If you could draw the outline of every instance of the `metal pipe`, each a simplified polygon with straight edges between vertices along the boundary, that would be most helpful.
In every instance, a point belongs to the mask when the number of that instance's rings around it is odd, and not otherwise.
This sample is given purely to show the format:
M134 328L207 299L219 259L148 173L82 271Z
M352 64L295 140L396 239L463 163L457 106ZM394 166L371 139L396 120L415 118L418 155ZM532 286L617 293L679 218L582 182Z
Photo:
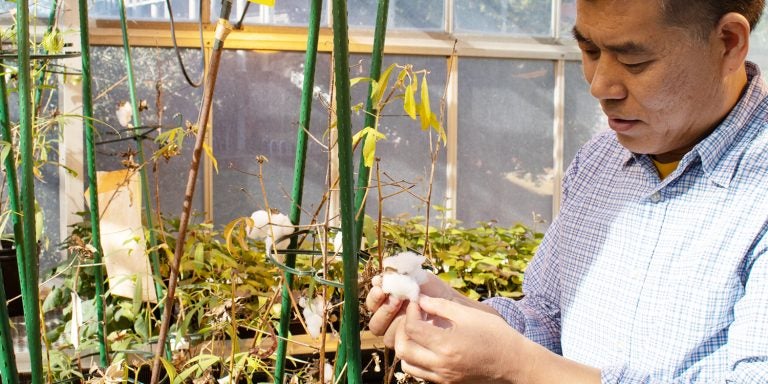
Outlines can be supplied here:
M104 267L102 263L103 250L101 245L99 217L100 213L98 198L97 177L95 167L95 147L93 119L93 107L91 89L91 72L89 48L89 37L87 0L79 0L79 8L82 69L82 94L83 104L82 109L85 140L86 168L89 184L90 217L91 221L92 235L91 243L95 250L94 255L95 301L98 326L97 331L97 337L99 344L100 363L103 368L109 364L106 343L105 330L106 326L104 308Z
M179 229L173 263L171 267L165 306L158 338L150 383L157 384L161 365L160 356L164 354L165 344L170 323L171 311L174 299L180 262L184 252L185 240L197 178L207 127L224 41L231 30L228 20L232 4L232 0L223 0L220 14L215 33L215 38L210 60L210 66L206 75L204 86L203 98L197 126L198 132L188 175L188 179L180 219Z
M139 170L143 206L144 214L149 235L150 253L149 251L153 272L156 295L159 305L160 310L163 311L164 304L161 300L161 295L163 288L161 283L162 279L160 272L159 256L156 251L157 243L152 217L152 208L150 194L149 184L146 172L145 156L143 146L143 137L137 134L137 129L142 126L141 120L139 114L139 102L136 95L136 88L129 43L128 38L125 4L125 0L120 0L120 15L122 38L124 55L129 88L130 100L132 107L132 118L134 129L134 137L136 141L138 162L141 166ZM165 353L166 359L171 360L171 351L167 343Z
M292 204L289 217L293 225L299 225L301 213L309 125L311 114L317 53L322 5L322 0L310 0L310 11L307 44L303 77L301 106L297 134L297 138L292 195ZM277 346L274 384L282 384L285 372L285 361L287 350L287 342L291 312L291 297L290 288L292 284L293 276L290 272L284 270L284 283L282 289L281 312L278 333L280 337ZM286 256L285 264L291 268L295 268L296 255L291 253ZM291 237L288 249L295 249L297 245L297 237Z

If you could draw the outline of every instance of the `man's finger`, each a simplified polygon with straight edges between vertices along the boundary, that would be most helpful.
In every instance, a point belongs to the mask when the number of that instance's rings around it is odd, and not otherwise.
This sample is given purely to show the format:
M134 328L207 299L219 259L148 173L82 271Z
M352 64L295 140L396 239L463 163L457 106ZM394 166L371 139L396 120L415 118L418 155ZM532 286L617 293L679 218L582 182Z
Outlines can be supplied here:
M366 308L370 311L375 312L385 301L388 295L378 286L372 286L366 298Z
M435 326L432 319L426 319L425 312L421 311L419 303L411 302L406 309L405 319L403 327L403 332L406 338L418 344L423 348L430 349L439 345L443 342L444 332L446 327Z
M369 328L374 335L379 336L384 335L387 330L394 319L398 314L402 305L402 301L389 295L384 303L379 306L372 316L369 322Z
M419 301L419 305L422 311L425 313L452 321L457 319L466 314L470 307L453 301L440 298L435 298L421 295Z

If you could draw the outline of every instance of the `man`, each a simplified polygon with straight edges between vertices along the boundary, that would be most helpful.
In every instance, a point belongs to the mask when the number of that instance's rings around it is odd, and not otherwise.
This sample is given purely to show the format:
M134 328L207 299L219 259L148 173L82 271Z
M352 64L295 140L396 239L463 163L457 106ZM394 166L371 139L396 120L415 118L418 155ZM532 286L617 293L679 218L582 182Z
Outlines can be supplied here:
M463 297L433 276L422 287L419 303L402 303L374 287L365 301L374 313L369 328L396 349L404 371L436 383L768 383L768 128L768 90L756 65L746 62L750 34L763 10L763 0L577 0L577 17L573 32L583 53L584 74L609 121L611 130L587 143L573 161L564 180L562 208L526 272L522 301L493 298L481 304Z

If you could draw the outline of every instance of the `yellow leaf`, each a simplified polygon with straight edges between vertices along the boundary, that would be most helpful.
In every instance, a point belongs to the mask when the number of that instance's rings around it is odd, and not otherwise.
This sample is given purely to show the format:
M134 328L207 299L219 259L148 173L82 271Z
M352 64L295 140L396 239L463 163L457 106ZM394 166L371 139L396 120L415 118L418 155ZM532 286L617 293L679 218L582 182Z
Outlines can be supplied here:
M393 69L397 65L393 63L381 74L378 81L373 82L374 86L371 90L371 97L372 105L378 106L385 91L389 82L389 78Z
M429 95L427 81L425 74L422 79L421 93L420 97L421 105L421 111L420 115L421 125L422 130L427 130L430 125L430 118L432 114L429 101Z
M207 143L203 143L203 149L205 150L206 154L210 159L213 165L216 172L217 174L218 172L218 167L216 158L213 155L212 149Z
M363 154L365 161L365 165L367 168L371 168L375 158L376 140L365 140L363 148Z
M355 135L352 140L356 143L359 139L364 139L364 142L362 151L362 155L365 161L365 166L369 168L372 166L375 157L376 141L383 139L387 139L385 135L377 131L371 127L366 127Z
M249 0L249 1L254 3L272 7L274 7L275 3L275 0Z
M415 120L416 118L415 90L411 83L405 88L404 95L404 102L403 106L404 110L411 118Z
M364 81L370 81L371 79L367 77L356 77L351 79L350 80L350 87L354 87L357 84Z

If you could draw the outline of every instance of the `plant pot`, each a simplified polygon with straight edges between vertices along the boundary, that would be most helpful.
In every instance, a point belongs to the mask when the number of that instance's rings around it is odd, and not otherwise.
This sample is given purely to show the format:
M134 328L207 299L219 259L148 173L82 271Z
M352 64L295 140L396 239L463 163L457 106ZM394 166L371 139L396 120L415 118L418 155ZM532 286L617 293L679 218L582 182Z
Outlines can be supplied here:
M3 239L0 251L0 269L2 269L2 275L6 298L9 300L20 295L21 291L19 272L14 243ZM23 304L21 298L8 303L8 309L9 317L23 316Z

